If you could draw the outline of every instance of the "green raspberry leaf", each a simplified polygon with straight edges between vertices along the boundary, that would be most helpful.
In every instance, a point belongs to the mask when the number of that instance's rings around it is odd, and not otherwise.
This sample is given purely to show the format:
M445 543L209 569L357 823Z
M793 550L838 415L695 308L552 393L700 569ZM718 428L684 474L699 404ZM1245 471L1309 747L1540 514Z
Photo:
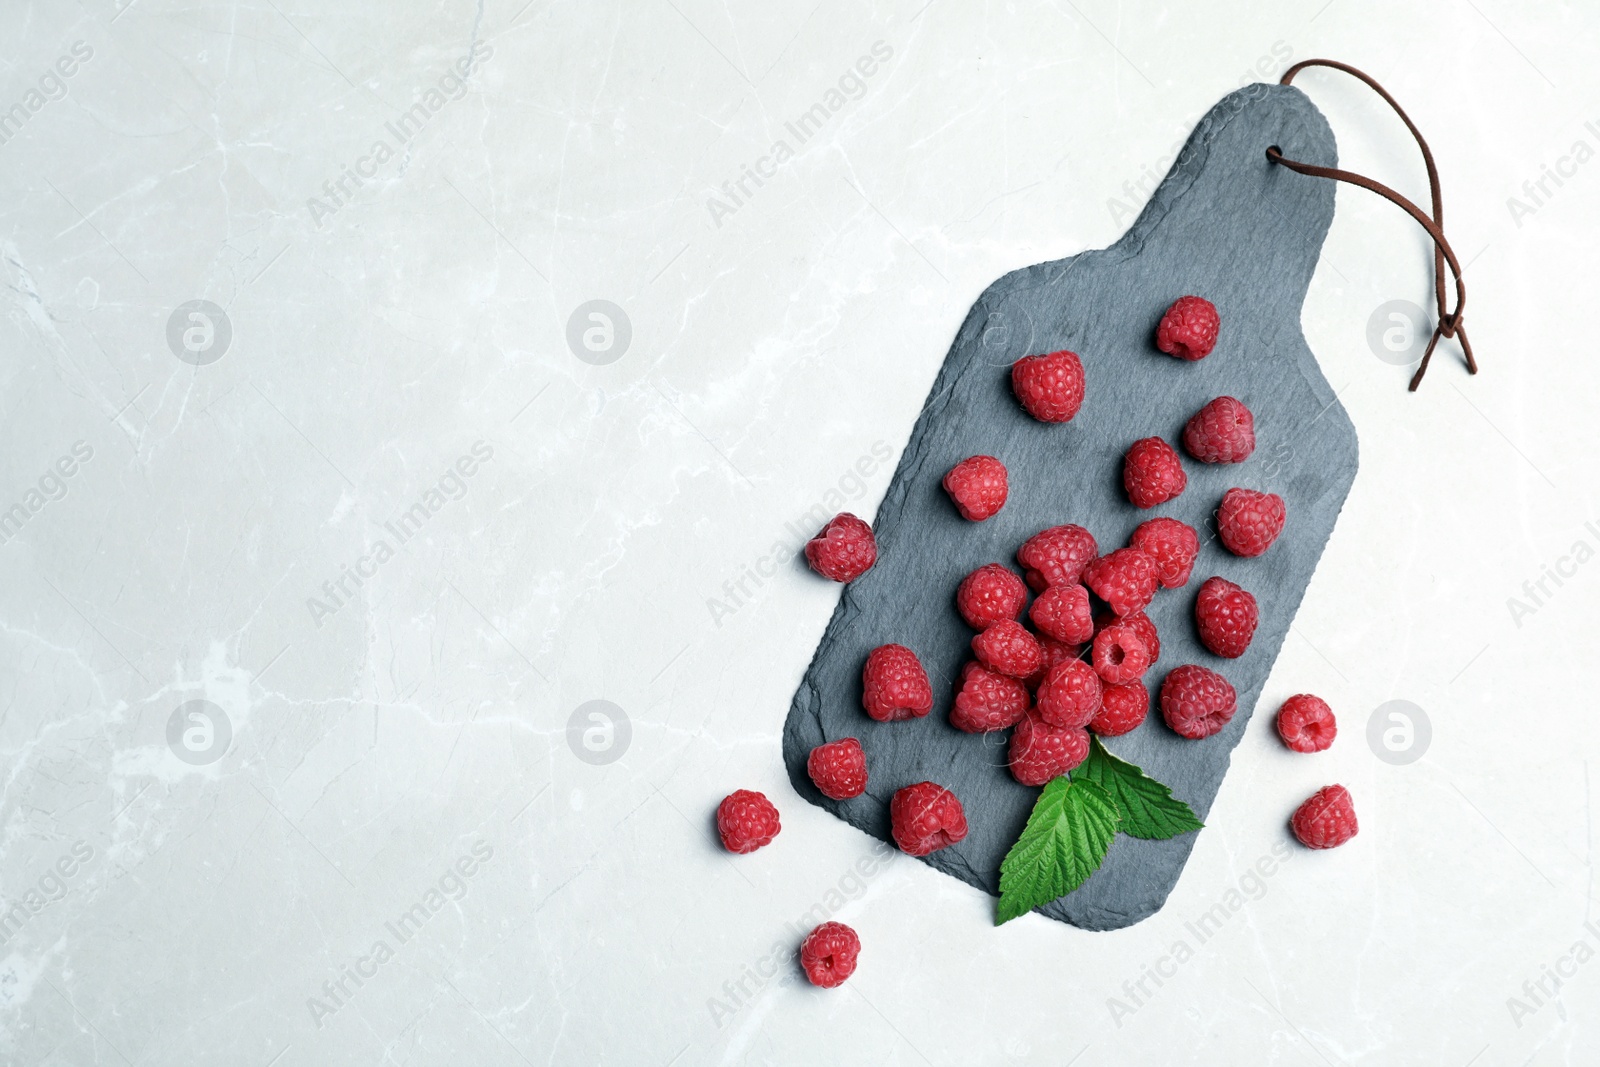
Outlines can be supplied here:
M1091 741L1090 755L1072 774L1074 783L1092 783L1100 787L1112 800L1120 818L1119 830L1133 837L1156 840L1170 838L1179 834L1200 829L1204 826L1186 803L1172 796L1170 788L1150 777L1139 767L1109 754L1096 736Z
M996 922L997 926L1075 890L1101 865L1118 827L1117 806L1103 788L1093 782L1073 780L1063 774L1048 783L1039 796L1025 828L1002 862Z

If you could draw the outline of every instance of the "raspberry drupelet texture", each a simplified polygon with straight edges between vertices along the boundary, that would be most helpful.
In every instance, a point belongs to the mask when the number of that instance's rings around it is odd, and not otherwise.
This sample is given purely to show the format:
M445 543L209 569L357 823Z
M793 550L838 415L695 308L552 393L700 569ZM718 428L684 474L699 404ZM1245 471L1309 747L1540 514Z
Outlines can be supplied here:
M1048 672L1035 695L1035 711L1040 718L1050 725L1061 727L1082 727L1088 724L1101 707L1103 686L1100 677L1088 663L1074 659L1059 663Z
M1298 840L1309 848L1321 850L1340 846L1356 836L1359 828L1350 793L1343 785L1334 784L1322 788L1300 805L1291 818L1291 827Z
M1197 361L1210 354L1216 343L1220 325L1220 317L1216 308L1210 301L1198 296L1186 295L1175 301L1164 314L1157 328L1156 344L1160 351L1187 361Z
M1276 718L1276 729L1284 744L1295 752L1312 753L1323 751L1330 747L1336 738L1337 726L1333 711L1325 701L1311 694L1299 694L1289 697L1280 708Z
M978 660L986 667L1001 674L1020 679L1029 677L1039 669L1043 660L1043 653L1036 637L1015 620L1001 620L972 638L971 647Z
M1012 365L1012 382L1014 391L1024 409L1036 419L1044 422L1057 423L1069 421L1079 412L1085 393L1085 375L1080 357L1073 352L1063 350L1045 354L1028 356L1018 360Z
M1224 396L1213 399L1202 408L1187 422L1183 435L1183 445L1190 456L1204 464L1240 463L1253 452L1256 445L1252 413L1246 405L1234 397Z
M1083 571L1083 582L1094 594L1107 603L1115 614L1123 616L1143 611L1152 599L1158 586L1158 566L1151 557L1138 549L1120 548L1091 562Z
M1017 620L1027 603L1027 588L1023 580L1010 570L1000 564L992 563L976 569L964 578L957 589L956 608L970 627L981 630L1003 620Z
M1025 679L1025 683L1032 689L1036 689L1059 663L1079 660L1084 652L1083 644L1062 642L1048 636L1040 636L1039 641L1043 655L1043 661L1039 671Z
M890 805L891 831L896 844L905 852L914 856L924 856L934 851L959 842L968 834L968 824L961 803L954 793L936 783L925 781L899 789L893 796Z
M1158 580L1163 588L1179 588L1188 581L1199 550L1199 538L1196 530L1182 521L1168 517L1157 517L1140 524L1130 537L1129 547L1145 552L1156 562Z
M1081 644L1090 640L1094 633L1094 622L1087 588L1078 584L1051 586L1038 595L1029 609L1029 617L1041 634L1067 644Z
M1225 658L1238 658L1246 651L1257 628L1259 616L1256 598L1238 585L1215 575L1203 582L1196 599L1195 616L1201 643L1210 651Z
M716 819L719 835L725 848L734 853L750 853L770 843L781 830L778 810L761 792L741 789L729 794L718 806Z
M1159 659L1161 646L1158 633L1154 624L1144 612L1137 612L1121 617L1103 614L1097 621L1097 629L1121 623L1132 627L1146 647L1150 665L1156 663Z
M1283 529L1286 519L1286 508L1283 500L1279 495L1235 487L1227 490L1217 513L1218 535L1225 547L1236 555L1247 558L1260 556L1269 549Z
M811 984L824 988L832 988L841 984L854 973L861 946L858 934L848 925L835 921L828 921L814 928L802 942L800 950L800 964Z
M1082 526L1068 524L1048 528L1029 538L1017 551L1017 561L1023 569L1028 585L1037 593L1051 586L1078 583L1086 565L1098 556L1098 546L1092 535Z
M1007 728L1016 724L1028 710L1030 699L1027 689L1023 682L987 669L978 662L970 661L963 668L961 683L950 714L950 723L957 729L970 733L983 733Z
M996 457L978 454L961 461L944 476L943 485L963 518L972 521L983 521L998 513L1006 502L1008 494L1008 472L1004 464Z
M866 759L860 741L855 738L846 738L817 746L809 753L807 763L808 775L821 793L832 799L839 800L854 798L864 792L868 779Z
M863 670L863 705L869 716L882 723L926 716L932 708L932 693L927 674L914 652L903 645L887 644L871 650Z
M1150 664L1149 651L1136 629L1128 624L1116 624L1105 628L1095 635L1093 645L1093 668L1106 685L1120 685L1138 681Z
M1147 716L1150 705L1149 691L1142 682L1104 686L1101 709L1088 724L1088 729L1098 735L1107 737L1125 734L1140 726Z
M1231 684L1217 672L1195 665L1183 665L1168 673L1161 687L1160 702L1163 717L1169 727L1181 736L1194 741L1213 735L1225 727L1235 713L1237 704L1236 694Z
M1187 484L1187 477L1177 452L1160 437L1148 437L1139 440L1129 447L1124 460L1124 486L1131 503L1140 508L1150 508L1180 496Z
M876 544L872 529L866 522L849 513L841 513L830 520L818 535L805 545L805 555L812 568L820 574L836 582L850 582L868 570L876 562Z
M1068 773L1080 765L1089 754L1089 733L1082 727L1064 727L1052 725L1031 712L1016 726L1010 741L1008 753L1011 772L1016 781L1027 786L1042 786L1057 776Z

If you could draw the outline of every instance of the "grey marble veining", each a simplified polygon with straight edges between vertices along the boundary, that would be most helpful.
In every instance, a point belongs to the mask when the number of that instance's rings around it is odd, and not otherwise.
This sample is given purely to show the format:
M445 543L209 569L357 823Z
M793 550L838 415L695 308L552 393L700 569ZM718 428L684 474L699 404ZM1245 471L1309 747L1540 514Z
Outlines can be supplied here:
M1587 709L1596 547L1597 366L1580 351L1597 186L1592 11L1483 4L1443 21L1431 6L1356 1L1128 7L1105 3L720 5L705 0L182 3L172 0L0 4L0 1065L34 1067L927 1063L1583 1063L1596 1041L1591 764L1600 726ZM1361 436L1361 470L1273 663L1181 875L1158 912L1125 929L1095 933L1033 914L994 929L991 897L843 823L795 790L783 760L784 718L840 597L794 558L815 511L880 512L947 351L994 279L1117 243L1216 101L1314 54L1354 60L1394 90L1436 149L1483 374L1469 379L1447 349L1417 395L1404 390L1431 302L1426 241L1393 206L1344 188L1299 314L1272 319L1286 343L1304 337L1332 391ZM1297 82L1337 134L1342 163L1424 197L1421 164L1397 121L1348 80L1308 73ZM1294 849L1283 823L1295 802L1333 780L1356 796L1362 834L1329 856ZM749 857L720 851L710 813L733 788L762 789L782 811L783 833ZM839 990L809 988L793 962L799 938L827 917L861 932L861 969ZM1269 729L1276 702L1309 689L1339 713L1339 742L1315 758L1286 752ZM1265 241L1245 243L1242 274L1266 270Z

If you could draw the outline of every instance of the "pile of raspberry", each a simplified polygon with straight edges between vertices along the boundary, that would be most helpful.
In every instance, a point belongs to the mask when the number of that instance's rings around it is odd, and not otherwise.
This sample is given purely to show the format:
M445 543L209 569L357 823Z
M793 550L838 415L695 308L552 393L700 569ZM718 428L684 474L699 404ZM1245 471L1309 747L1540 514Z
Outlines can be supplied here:
M1139 525L1124 545L1104 546L1082 525L1067 523L1040 530L1015 549L1014 568L995 561L968 573L953 592L955 609L972 629L971 659L960 668L948 715L951 726L973 735L1008 730L1008 766L1016 782L1035 788L1077 768L1089 754L1091 737L1124 735L1143 725L1153 700L1145 678L1161 656L1161 635L1145 611L1159 593L1188 587L1201 545L1200 532L1177 517L1157 514ZM1234 686L1215 668L1187 662L1167 670L1156 697L1164 724L1182 738L1200 742L1226 728L1238 708ZM871 649L862 668L864 714L883 724L926 717L936 704L929 675L914 649L892 641ZM892 837L903 851L920 857L966 837L967 820L959 797L939 783L925 781L900 787L890 802ZM1085 400L1085 372L1079 355L1066 350L1024 357L1011 366L1012 387L1023 409L1040 421L1063 424L1076 416ZM1193 601L1193 622L1202 647L1222 661L1246 654L1260 621L1255 595L1230 579L1214 574L1198 584ZM1275 544L1288 519L1282 497L1259 488L1233 487L1216 504L1216 538L1241 560L1261 557ZM1240 464L1256 449L1253 414L1240 399L1220 395L1191 414L1181 436L1182 449L1194 462ZM1182 496L1189 482L1179 450L1158 435L1134 440L1122 458L1122 483L1130 503L1141 509L1156 509ZM838 514L804 549L815 571L838 582L854 581L875 564L878 550L871 526L851 513ZM944 475L943 486L961 517L976 524L999 514L1009 498L1008 470L1000 457L978 454L961 460ZM1157 328L1156 347L1184 362L1204 359L1216 344L1220 322L1216 307L1202 297L1184 296L1169 308ZM868 756L858 737L844 737L818 746L809 754L808 773L821 794L841 802L863 795L868 782ZM1295 835L1310 848L1334 848L1357 833L1348 791L1336 784L1317 791L1290 819ZM725 843L732 851L751 851L778 833L778 812L763 795L739 791L724 801L717 820ZM1287 701L1277 717L1278 734L1294 752L1317 752L1331 745L1336 730L1332 710L1318 698L1304 693ZM803 947L802 962L816 984L838 984L853 969L860 942L844 924L827 923L811 936L841 949L815 972Z
M998 561L969 573L954 592L956 610L973 630L972 659L961 668L949 720L957 729L976 734L1009 729L1008 763L1019 783L1037 787L1076 768L1088 755L1091 733L1106 737L1126 734L1143 724L1153 701L1145 676L1161 657L1160 635L1145 611L1159 592L1188 586L1201 544L1198 530L1175 516L1157 515L1139 525L1125 545L1102 546L1088 528L1069 523L1040 530L1015 550L1016 570ZM1236 713L1236 691L1222 674L1208 666L1187 663L1167 672L1156 698L1165 724L1182 737L1200 741L1221 731ZM888 643L870 652L863 673L865 711L880 722L927 716L935 703L927 674L913 649ZM1023 408L1039 421L1062 423L1075 418L1085 399L1084 364L1075 352L1059 351L1022 358L1011 369L1012 388ZM1246 653L1260 620L1256 599L1248 590L1220 575L1199 583L1193 617L1203 647L1223 660ZM1195 462L1239 464L1255 451L1254 416L1240 399L1222 395L1191 414L1180 441ZM1217 537L1237 557L1257 557L1271 549L1286 521L1283 498L1256 488L1228 489L1217 506ZM1129 501L1140 509L1158 509L1182 496L1189 483L1179 449L1157 435L1131 443L1122 461L1122 482ZM979 454L958 462L942 482L960 516L979 523L1001 512L1008 495L1008 470L1000 457ZM1168 310L1157 330L1156 347L1184 361L1204 359L1215 345L1220 322L1214 305L1199 297L1183 297ZM836 520L817 540L819 571L839 573L838 558L866 559L870 529L852 516Z

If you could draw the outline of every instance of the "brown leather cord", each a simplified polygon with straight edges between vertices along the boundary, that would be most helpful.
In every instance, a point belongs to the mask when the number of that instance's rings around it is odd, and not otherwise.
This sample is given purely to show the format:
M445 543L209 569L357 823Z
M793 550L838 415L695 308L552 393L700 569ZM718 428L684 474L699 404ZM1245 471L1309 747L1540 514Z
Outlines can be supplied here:
M1476 374L1478 369L1462 320L1465 302L1465 288L1459 263L1443 232L1443 214L1441 188L1433 155L1419 130L1395 99L1369 75L1348 65L1330 60L1312 59L1295 64L1282 75L1280 84L1288 86L1297 73L1308 67L1319 66L1338 70L1359 79L1382 97L1406 125L1420 148L1428 175L1432 207L1431 217L1400 193L1370 178L1341 169L1317 166L1285 158L1276 144L1266 150L1267 160L1302 174L1349 183L1382 196L1406 211L1424 228L1434 243L1434 265L1438 323L1409 386L1415 392L1427 369L1439 339L1458 337L1469 373ZM1454 279L1456 299L1454 310L1446 310L1445 269L1447 264Z

